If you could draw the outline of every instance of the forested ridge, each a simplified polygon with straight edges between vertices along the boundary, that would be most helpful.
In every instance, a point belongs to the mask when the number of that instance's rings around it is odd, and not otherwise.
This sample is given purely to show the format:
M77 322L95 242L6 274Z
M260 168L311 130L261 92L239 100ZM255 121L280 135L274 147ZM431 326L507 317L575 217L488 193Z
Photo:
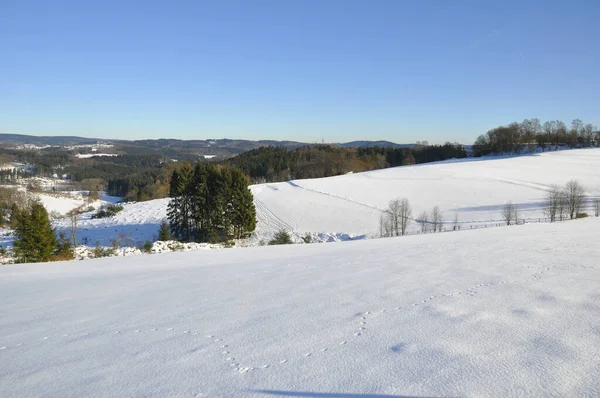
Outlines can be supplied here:
M238 168L251 177L252 182L274 182L292 179L318 178L338 175L350 172L359 172L390 167L417 164L445 160L452 158L463 158L467 156L465 148L459 144L447 143L443 145L424 145L407 148L368 147L364 148L342 148L331 145L319 145L307 146L291 150L280 147L264 147L246 152L225 162Z
M524 151L532 152L537 148L544 150L554 147L560 147L577 148L598 146L600 142L600 132L597 127L589 123L585 124L579 119L572 120L570 128L561 120L552 120L541 123L538 118L526 119L522 123L515 122L505 126L499 126L478 137L473 146L473 156L480 156L492 154L520 153Z
M79 189L92 190L106 190L109 195L121 197L128 201L142 201L167 197L170 189L170 181L174 170L182 169L187 153L179 162L162 154L137 153L126 146L128 152L109 157L77 158L73 150L57 147L33 150L0 148L0 159L3 164L18 163L28 165L27 169L8 169L0 171L0 183L11 184L18 178L37 176L43 177L64 176ZM419 164L456 158L463 158L470 155L462 144L447 143L443 145L414 145L407 147L351 147L331 144L292 146L264 146L221 161L207 160L202 162L234 167L249 177L249 183L276 182L294 179L319 178L391 167ZM594 147L600 145L600 132L597 127L575 118L568 127L563 121L553 120L542 122L534 118L497 127L478 137L472 147L472 155L510 154L566 148ZM169 142L157 141L156 145Z

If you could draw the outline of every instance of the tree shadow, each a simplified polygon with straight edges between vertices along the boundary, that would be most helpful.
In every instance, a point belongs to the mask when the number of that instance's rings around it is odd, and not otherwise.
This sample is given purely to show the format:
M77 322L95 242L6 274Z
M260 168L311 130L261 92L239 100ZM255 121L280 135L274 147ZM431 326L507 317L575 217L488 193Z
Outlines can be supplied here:
M295 391L271 390L249 390L249 392L278 396L289 397L300 397L323 398L435 398L433 397L422 397L398 395L365 394L343 393L329 393L317 392Z

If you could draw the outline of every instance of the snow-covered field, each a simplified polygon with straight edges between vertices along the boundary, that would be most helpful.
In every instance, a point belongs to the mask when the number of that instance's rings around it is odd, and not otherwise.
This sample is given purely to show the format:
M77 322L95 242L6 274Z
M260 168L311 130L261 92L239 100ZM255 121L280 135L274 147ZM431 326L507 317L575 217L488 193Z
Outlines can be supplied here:
M438 204L444 215L446 229L452 229L453 218L458 215L461 229L481 228L502 225L502 208L510 200L518 206L520 219L529 222L537 222L544 219L543 205L546 188L552 184L564 185L569 179L577 179L583 184L589 197L600 196L600 148L551 152L527 156L461 160L401 167L320 179L302 180L251 186L255 201L258 222L256 234L245 244L256 245L261 241L268 241L277 230L285 229L293 233L297 240L306 233L311 233L315 241L331 241L361 239L377 235L380 215L392 198L407 197L413 206L413 217L417 218L422 211L429 211ZM109 219L91 219L85 216L80 223L80 238L86 238L90 246L95 244L110 245L113 239L133 241L137 244L156 238L160 223L166 216L168 198L146 202L125 204L122 212ZM408 233L418 233L419 225L412 221ZM57 223L59 229L68 227L68 221Z
M509 396L600 396L600 222L596 218L552 224L538 224L332 244L245 248L104 259L88 261L0 267L0 397L154 396L254 397Z
M119 156L118 154L98 153L97 153L93 152L95 153L83 154L76 154L75 156L78 158L83 158L102 157L112 157Z
M431 211L436 204L444 214L447 229L452 229L453 218L458 215L462 229L478 228L502 224L502 210L507 201L512 201L519 208L519 218L531 222L537 222L544 217L543 210L545 193L548 186L552 184L564 185L569 179L577 179L585 186L587 195L594 197L600 195L600 149L586 149L543 153L527 156L474 159L468 159L394 168L327 178L291 181L283 183L257 185L252 187L258 212L258 235L268 235L274 230L283 228L301 235L306 232L319 233L333 240L345 234L361 236L377 234L381 210L386 208L391 199L407 197L413 208L413 217L417 218L422 211ZM409 233L417 233L419 226L415 221L409 228Z

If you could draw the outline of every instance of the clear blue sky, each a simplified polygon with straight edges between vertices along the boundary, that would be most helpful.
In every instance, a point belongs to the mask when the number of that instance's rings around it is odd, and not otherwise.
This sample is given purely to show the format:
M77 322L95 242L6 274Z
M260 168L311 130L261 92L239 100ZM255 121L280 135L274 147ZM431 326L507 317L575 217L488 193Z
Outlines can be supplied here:
M430 1L272 0L96 1L0 0L0 132L42 135L72 135L129 139L168 137L183 138L260 138L334 142L361 139L386 139L403 143L419 140L473 142L477 135L495 126L534 117L570 121L575 118L600 125L600 1Z

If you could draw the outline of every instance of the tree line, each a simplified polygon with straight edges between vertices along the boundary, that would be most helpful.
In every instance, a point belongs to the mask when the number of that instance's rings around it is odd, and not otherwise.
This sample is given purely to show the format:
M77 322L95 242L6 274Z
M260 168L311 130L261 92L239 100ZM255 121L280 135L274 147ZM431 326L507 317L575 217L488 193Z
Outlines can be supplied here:
M600 130L591 124L585 124L579 119L572 120L570 128L563 122L558 120L547 121L542 124L538 118L526 119L522 123L515 122L505 126L499 126L478 137L473 145L473 156L482 156L490 154L518 153L524 150L531 152L537 147L544 149L553 146L557 146L573 148L598 146L600 142Z
M170 180L169 193L168 218L171 232L173 236L182 241L209 242L216 242L225 241L232 238L239 239L247 236L256 228L256 212L253 200L253 196L248 187L248 179L241 171L233 167L197 162L193 167L189 162L174 170Z
M463 158L467 156L465 148L459 144L447 143L443 145L421 145L405 148L390 148L378 147L356 148L345 148L332 145L318 145L306 146L294 149L289 149L282 147L263 147L245 152L224 162L240 169L249 176L253 182L275 182L293 179L319 178L345 174L349 172L359 172L397 166L418 164L455 158Z

